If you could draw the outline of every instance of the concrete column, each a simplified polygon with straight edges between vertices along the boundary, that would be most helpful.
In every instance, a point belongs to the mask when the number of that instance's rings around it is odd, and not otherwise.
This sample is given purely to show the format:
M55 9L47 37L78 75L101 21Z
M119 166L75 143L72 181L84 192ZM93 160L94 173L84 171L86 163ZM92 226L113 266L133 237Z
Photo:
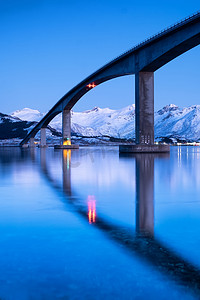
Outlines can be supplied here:
M135 75L135 112L136 118L135 120L136 124L135 128L136 132L136 144L150 144L150 145L154 144L154 72L140 72Z
M154 232L154 158L153 154L146 154L137 154L136 157L136 232L141 234L141 233L146 235L153 236Z
M34 138L30 138L30 147L35 147L34 140Z
M41 137L40 141L40 145L41 147L45 147L46 145L46 128L41 128L40 135L40 139Z
M65 142L69 142L67 143L71 144L71 111L69 110L63 110L62 115L62 131L63 145L64 143Z

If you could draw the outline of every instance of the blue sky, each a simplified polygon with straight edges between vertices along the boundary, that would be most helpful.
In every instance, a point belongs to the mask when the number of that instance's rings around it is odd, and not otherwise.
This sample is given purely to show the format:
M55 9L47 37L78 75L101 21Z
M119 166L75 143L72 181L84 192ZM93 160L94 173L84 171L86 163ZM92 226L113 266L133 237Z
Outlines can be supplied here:
M71 88L107 62L129 49L139 42L181 19L199 10L199 1L158 1L110 0L92 1L36 0L0 0L0 38L1 42L0 53L1 70L0 75L0 112L7 113L26 107L38 109L43 112L47 111ZM166 104L173 103L182 107L200 103L200 94L199 90L200 80L200 45L169 63L155 73L155 109L160 108ZM97 87L85 95L74 107L75 112L92 108L96 106L117 109L134 103L134 75L109 81Z

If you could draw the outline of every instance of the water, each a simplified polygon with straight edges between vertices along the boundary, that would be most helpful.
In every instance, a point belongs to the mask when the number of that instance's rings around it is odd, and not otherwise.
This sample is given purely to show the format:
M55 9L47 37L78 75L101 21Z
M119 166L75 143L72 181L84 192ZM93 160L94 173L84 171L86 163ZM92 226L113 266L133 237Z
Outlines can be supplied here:
M38 149L0 148L0 299L140 299L200 299L200 258L199 254L200 240L200 147L171 147L170 155L147 155L127 156L119 155L117 147L84 147L74 151L47 149Z

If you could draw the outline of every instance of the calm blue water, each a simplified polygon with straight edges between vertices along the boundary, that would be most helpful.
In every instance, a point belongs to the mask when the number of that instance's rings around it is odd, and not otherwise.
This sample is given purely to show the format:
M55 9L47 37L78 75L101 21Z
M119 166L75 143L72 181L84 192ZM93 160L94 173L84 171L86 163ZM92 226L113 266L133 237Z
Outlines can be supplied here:
M170 155L147 155L127 156L119 155L117 147L84 147L74 151L47 149L38 149L0 148L0 299L140 299L200 299L200 147L171 147Z

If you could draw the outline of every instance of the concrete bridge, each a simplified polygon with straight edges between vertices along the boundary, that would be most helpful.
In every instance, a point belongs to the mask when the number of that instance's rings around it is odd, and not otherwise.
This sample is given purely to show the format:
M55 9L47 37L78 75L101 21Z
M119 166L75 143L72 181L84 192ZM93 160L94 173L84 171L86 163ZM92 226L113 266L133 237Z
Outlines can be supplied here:
M135 87L136 139L137 148L141 151L154 152L170 149L160 148L154 144L154 72L166 64L182 54L200 44L200 11L195 14L172 26L139 44L110 62L89 76L73 88L60 99L20 143L21 147L30 141L30 146L34 146L34 138L38 131L41 130L41 146L46 146L46 128L50 121L58 114L62 112L62 128L63 144L71 144L71 109L82 96L98 85L104 82L121 76L130 75L135 75ZM121 152L128 150L125 148L121 147ZM132 145L128 151L134 151Z

